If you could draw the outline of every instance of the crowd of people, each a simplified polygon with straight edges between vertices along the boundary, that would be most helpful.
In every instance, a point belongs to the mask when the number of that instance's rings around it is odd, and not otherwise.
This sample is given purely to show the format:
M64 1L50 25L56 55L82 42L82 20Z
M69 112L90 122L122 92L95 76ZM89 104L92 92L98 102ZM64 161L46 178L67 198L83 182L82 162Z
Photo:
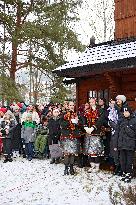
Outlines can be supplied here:
M110 164L110 166L114 167L113 174L116 175L121 176L121 180L125 182L131 182L134 170L133 168L134 156L136 149L136 115L128 105L126 101L126 97L123 95L118 95L114 101L112 98L108 104L104 98L100 98L98 101L93 97L87 102L76 110L75 103L71 101L69 102L65 101L64 104L54 104L50 103L47 105L25 105L25 103L14 103L7 107L0 107L0 154L4 156L4 163L11 162L17 157L23 157L30 161L34 158L43 159L50 159L50 164L64 163L64 175L74 175L75 173L74 165L81 167L89 166L88 172L96 172L99 170L101 162L105 161Z

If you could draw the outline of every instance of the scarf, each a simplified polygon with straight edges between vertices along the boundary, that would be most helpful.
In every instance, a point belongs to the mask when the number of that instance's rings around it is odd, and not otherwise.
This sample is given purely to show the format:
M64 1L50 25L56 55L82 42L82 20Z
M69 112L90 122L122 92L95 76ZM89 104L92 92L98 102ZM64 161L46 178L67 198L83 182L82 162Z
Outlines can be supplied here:
M35 124L32 122L27 121L24 123L24 127L27 128L27 127L36 128L36 124Z

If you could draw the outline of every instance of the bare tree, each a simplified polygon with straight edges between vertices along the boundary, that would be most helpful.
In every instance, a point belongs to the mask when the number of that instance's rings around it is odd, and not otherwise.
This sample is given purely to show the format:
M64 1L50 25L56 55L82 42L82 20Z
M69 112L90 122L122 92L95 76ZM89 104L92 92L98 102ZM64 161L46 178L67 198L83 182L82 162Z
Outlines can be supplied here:
M114 38L114 0L85 0L83 5L81 9L82 9L82 12L84 12L84 22L85 20L87 24L88 22L89 27L87 33L88 36L94 35L98 43L99 42L103 42L108 41Z

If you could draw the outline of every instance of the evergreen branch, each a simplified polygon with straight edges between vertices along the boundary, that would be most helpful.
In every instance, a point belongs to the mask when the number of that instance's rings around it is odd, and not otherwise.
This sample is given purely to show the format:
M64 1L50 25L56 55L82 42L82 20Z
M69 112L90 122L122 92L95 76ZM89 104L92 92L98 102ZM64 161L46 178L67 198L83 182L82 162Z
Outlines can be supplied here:
M31 12L34 1L35 0L31 0L30 5L27 11L25 16L24 17L21 24L23 25L26 19L30 12Z
M52 82L54 82L53 77L52 79L49 73L48 75L49 71L47 69L46 73L43 71L46 71L39 68L39 70L40 70L42 74L46 75ZM48 72L48 73L47 74L47 72Z
M30 66L30 62L29 61L25 61L27 62L17 64L17 70L16 68L17 71L23 68L28 66L29 64ZM19 66L19 67L18 68L18 66Z
M9 31L7 32L11 35L12 35L13 25L13 18L11 16L7 15L2 12L0 12L0 22L4 24L2 25L5 25L7 30Z

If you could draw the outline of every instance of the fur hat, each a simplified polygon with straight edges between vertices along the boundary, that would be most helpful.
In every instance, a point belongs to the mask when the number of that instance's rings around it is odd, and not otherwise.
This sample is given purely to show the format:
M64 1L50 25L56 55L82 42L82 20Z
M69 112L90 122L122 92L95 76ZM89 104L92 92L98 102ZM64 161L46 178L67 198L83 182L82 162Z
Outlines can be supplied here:
M116 98L116 100L121 100L124 104L126 101L126 97L123 95L118 95Z

